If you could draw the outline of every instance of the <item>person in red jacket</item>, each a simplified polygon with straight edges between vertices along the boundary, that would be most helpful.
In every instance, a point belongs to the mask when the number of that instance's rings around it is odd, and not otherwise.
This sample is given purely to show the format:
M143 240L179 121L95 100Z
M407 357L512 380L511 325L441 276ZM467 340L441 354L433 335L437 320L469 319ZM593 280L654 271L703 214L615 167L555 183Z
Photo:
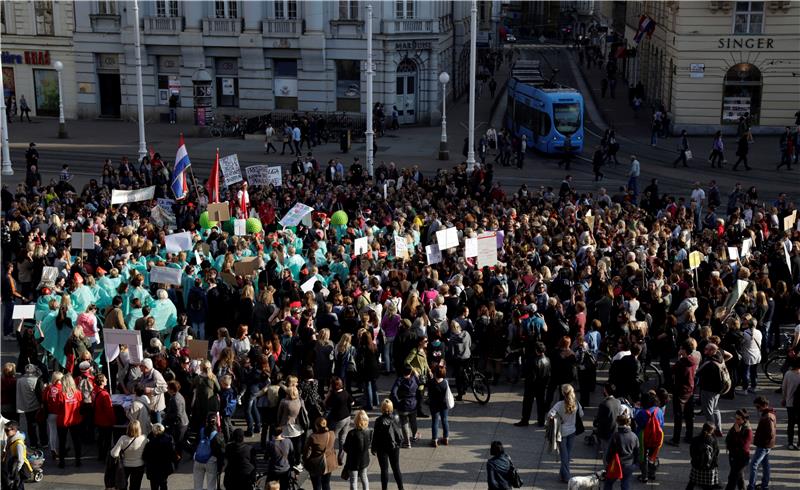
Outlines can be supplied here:
M75 459L77 468L81 466L81 448L80 425L82 420L80 412L83 397L80 391L77 387L72 375L68 373L62 378L62 390L59 396L57 419L57 427L59 446L58 455L59 459L58 468L65 468L66 441L67 433L71 434L70 435L75 453Z
M107 377L102 373L95 376L95 386L93 392L94 425L98 430L98 460L103 461L110 450L113 436L113 427L116 421L116 416L113 407L110 393L106 390L107 382Z
M727 483L726 490L744 490L746 485L744 477L744 471L748 465L750 457L750 450L753 439L753 432L749 423L749 415L747 409L740 409L736 411L734 424L729 431L726 437L726 443L729 455L730 469Z
M55 371L51 377L51 381L45 389L43 394L48 415L47 423L49 443L49 448L54 459L58 459L58 439L57 422L59 406L59 400L62 390L62 384L63 372Z

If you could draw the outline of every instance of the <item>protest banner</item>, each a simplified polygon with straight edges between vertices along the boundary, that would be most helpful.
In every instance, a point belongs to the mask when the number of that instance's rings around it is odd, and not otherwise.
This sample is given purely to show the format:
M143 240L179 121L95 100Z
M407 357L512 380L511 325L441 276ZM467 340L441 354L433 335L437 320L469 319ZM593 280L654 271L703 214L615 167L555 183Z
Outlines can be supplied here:
M112 191L111 205L119 204L136 202L153 199L155 189L155 185L141 189L131 190L119 190L115 189Z
M208 341L204 340L194 339L187 339L186 343L189 358L194 360L197 359L206 359L208 351Z
M480 268L487 266L491 267L497 264L497 233L493 231L481 233L477 238L477 266Z
M192 232L182 232L165 236L165 248L168 253L178 253L182 251L187 251L192 249Z
M242 259L234 263L233 267L236 275L239 276L245 277L252 274L258 270L259 265L259 261L257 257L243 257Z
M739 300L741 296L746 290L749 284L749 281L746 281L737 279L736 283L735 283L733 288L726 298L723 307L729 312L736 304Z
M232 154L219 159L220 169L224 177L225 186L229 186L239 182L243 181L241 170L237 154Z
M255 165L245 168L249 185L255 185L266 186L271 185L274 187L282 187L282 172L280 166Z
M229 204L226 200L226 202L214 203L209 203L207 208L209 220L212 221L218 221L216 222L226 221L230 219L230 211Z
M690 269L693 270L698 268L704 257L700 251L694 251L689 254L689 261Z
M236 287L238 286L235 275L229 272L223 272L219 275L225 283L231 286Z
M734 262L738 260L739 258L738 248L734 246L732 247L727 247L727 251L728 259L729 261Z
M143 358L143 353L141 339L141 333L137 331L120 329L103 329L103 337L106 354L106 358L108 362L114 361L119 354L119 345L126 345L129 351L131 363L139 363Z
M32 304L33 305L14 305L14 307L12 315L12 319L16 319L23 320L27 319L34 318L36 305Z
M783 231L790 231L794 226L797 220L797 210L793 210L791 214L783 218Z
M427 261L429 265L433 265L442 262L443 259L441 251L438 245L434 243L426 246L426 255Z
M450 248L455 248L459 245L457 229L455 227L451 227L444 230L437 230L436 235L437 243L440 250L446 250Z
M234 235L239 236L243 236L247 234L246 229L246 219L235 219L234 222Z
M177 268L167 267L153 266L150 272L150 283L181 285L182 270Z
M355 239L354 244L354 255L359 256L367 252L368 252L369 248L368 237L360 237Z
M94 240L95 236L93 233L77 232L73 232L71 236L71 248L76 249L89 250L94 249Z
M478 248L477 237L471 237L465 239L465 258L470 258L478 256Z
M304 294L305 293L312 291L315 283L318 282L318 278L315 276L313 276L302 284L301 285L301 290Z
M293 227L298 225L306 215L312 212L315 209L302 203L296 203L279 222L283 227Z
M156 201L157 199L158 206L170 212L171 214L172 210L172 206L174 205L176 201L172 199L164 198L157 198Z

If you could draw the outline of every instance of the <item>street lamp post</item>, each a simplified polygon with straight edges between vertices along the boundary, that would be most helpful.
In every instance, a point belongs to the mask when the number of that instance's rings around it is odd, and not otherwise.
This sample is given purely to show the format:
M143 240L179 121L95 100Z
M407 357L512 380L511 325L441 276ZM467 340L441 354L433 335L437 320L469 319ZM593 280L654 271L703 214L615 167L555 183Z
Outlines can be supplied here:
M63 100L62 78L63 64L61 61L55 61L53 64L54 69L57 71L58 87L59 101L59 121L58 138L62 139L68 137L65 126L65 122Z
M366 80L367 84L366 117L366 161L367 171L370 178L374 177L374 152L373 107L373 76L374 78L372 40L373 35L372 28L372 4L366 5L367 17L366 21L367 35L367 63Z
M476 50L477 28L477 9L476 0L472 0L470 23L471 32L470 47L469 110L469 126L467 164L467 173L471 174L475 169L474 135L475 131L475 114L476 76Z
M145 137L143 97L142 70L140 44L139 13L138 0L134 0L133 7L135 20L134 29L135 51L136 71L137 93L138 126L139 132L139 144L138 155L140 161L148 154Z
M10 153L8 145L8 120L6 112L5 99L4 94L0 98L0 124L2 124L2 175L12 175L14 174L10 157ZM2 70L0 70L0 87L3 87L3 81Z
M449 160L449 153L447 145L446 116L446 103L447 91L446 87L450 78L448 72L442 72L439 76L439 81L442 85L442 130L439 151L439 160Z

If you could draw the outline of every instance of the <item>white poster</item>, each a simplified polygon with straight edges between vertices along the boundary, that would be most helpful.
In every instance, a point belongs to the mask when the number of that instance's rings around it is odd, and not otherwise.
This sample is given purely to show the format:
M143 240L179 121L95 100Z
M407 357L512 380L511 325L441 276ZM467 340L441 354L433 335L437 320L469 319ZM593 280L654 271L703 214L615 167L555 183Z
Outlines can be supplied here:
M477 257L478 253L477 237L471 237L465 239L465 258Z
M493 231L481 233L477 238L477 266L480 268L487 266L491 267L497 264L497 233Z
M153 199L155 186L151 186L146 188L133 190L120 190L114 189L112 192L111 205L129 203Z
M234 234L237 236L243 236L247 234L246 231L246 219L235 219L234 222Z
M433 265L442 262L443 259L442 254L437 244L432 244L427 246L426 247L426 256L428 264Z
M233 78L221 78L222 91L222 95L231 96L235 95L235 87Z
M791 251L793 247L792 242L789 240L784 240L783 245L784 253L787 266L791 274L792 269L791 260Z
M76 249L89 250L94 249L94 241L95 235L92 233L77 232L73 232L71 236L71 248Z
M301 285L301 290L304 294L305 293L312 291L315 283L318 282L318 278L315 276L313 276L302 284Z
M178 253L182 251L190 250L193 248L192 237L192 232L181 232L165 236L165 248L168 253Z
M225 185L228 186L242 181L243 180L237 154L232 154L219 159L220 169L224 177Z
M203 260L203 257L199 251L194 251L194 255L196 263L198 266L202 264Z
M360 237L355 239L354 244L354 255L359 256L367 252L368 252L369 248L368 237Z
M58 268L49 266L44 266L42 272L41 278L37 289L39 289L44 286L53 283L58 276Z
M302 203L296 203L279 222L283 227L290 227L297 226L301 222L303 217L312 212L315 209Z
M747 258L750 256L752 247L752 238L747 238L742 241L741 250L741 257L743 258Z
M245 168L249 185L257 185L266 186L271 185L274 187L282 187L282 174L280 166L255 165Z
M150 272L150 282L153 283L166 284L181 285L182 270L177 268L167 267L153 266Z
M15 305L13 309L12 318L13 319L25 320L26 319L34 318L36 305L32 304L33 305Z
M446 250L450 248L456 248L459 244L457 231L455 227L451 227L444 230L438 230L436 233L437 243L440 250Z
M731 291L727 297L723 305L728 311L735 306L741 296L747 288L749 281L739 280L737 279L736 283Z
M406 237L403 235L398 235L394 234L395 250L395 257L404 259L408 259L408 245L406 241Z
M734 262L738 260L739 256L737 247L733 246L735 247L727 247L727 250L729 261Z

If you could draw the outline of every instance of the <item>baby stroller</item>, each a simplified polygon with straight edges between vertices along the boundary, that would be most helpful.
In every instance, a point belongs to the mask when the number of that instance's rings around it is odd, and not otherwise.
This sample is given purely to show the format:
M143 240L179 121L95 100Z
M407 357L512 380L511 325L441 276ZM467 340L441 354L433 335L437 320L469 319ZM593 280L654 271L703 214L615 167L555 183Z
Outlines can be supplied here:
M42 482L44 474L42 469L46 460L45 456L43 451L38 449L32 449L28 454L28 460L31 466L32 472L31 476L27 482Z

